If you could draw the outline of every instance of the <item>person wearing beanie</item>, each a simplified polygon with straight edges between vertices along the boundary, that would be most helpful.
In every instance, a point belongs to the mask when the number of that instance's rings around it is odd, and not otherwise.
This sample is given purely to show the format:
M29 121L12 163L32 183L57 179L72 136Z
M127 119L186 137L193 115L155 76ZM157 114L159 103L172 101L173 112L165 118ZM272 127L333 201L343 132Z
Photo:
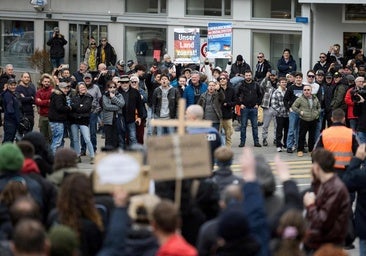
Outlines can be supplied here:
M52 227L48 234L51 244L50 252L50 256L63 256L67 255L69 256L78 255L78 250L79 246L78 237L76 233L70 228L68 226L62 225L57 225L53 227Z
M21 151L17 145L10 143L5 143L0 146L0 192L2 192L8 182L21 180L22 182L24 181L27 187L29 192L38 205L43 211L44 204L43 193L41 185L38 182L27 175L21 175L20 172L23 166L24 161L24 157Z
M245 62L242 55L237 55L236 62L231 65L230 80L231 84L235 87L241 82L244 81L244 77L245 71L250 70L252 70L251 69L250 65Z
M219 168L215 170L214 169L213 175L211 178L212 181L218 185L220 193L222 193L227 186L231 184L243 185L244 181L241 177L234 175L232 170L230 166L231 166L234 155L234 153L231 148L230 148L226 146L221 146L215 150L214 155L217 164Z

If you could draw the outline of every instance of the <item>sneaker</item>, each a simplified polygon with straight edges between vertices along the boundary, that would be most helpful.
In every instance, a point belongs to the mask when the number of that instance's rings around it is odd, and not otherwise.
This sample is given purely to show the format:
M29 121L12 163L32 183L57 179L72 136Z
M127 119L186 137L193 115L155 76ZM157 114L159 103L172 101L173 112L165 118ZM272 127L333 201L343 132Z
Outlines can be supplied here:
M91 157L90 162L90 164L94 164L94 157Z
M263 146L268 146L268 143L266 139L263 139Z
M303 157L303 151L298 151L297 154L298 157Z
M291 149L293 148L287 148L287 153L292 153L295 152Z
M258 143L256 143L255 142L254 147L262 147L262 145Z
M245 143L240 143L238 147L244 147L245 145Z
M82 151L80 154L80 156L86 156L86 152Z
M277 147L277 152L282 152L282 148L281 147Z

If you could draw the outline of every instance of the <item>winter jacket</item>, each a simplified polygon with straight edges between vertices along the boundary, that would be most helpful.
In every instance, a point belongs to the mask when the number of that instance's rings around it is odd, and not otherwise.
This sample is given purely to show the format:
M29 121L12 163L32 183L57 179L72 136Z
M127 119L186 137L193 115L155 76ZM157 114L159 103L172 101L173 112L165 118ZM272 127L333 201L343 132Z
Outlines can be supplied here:
M244 180L236 175L234 175L230 167L231 166L222 166L213 172L213 177L212 175L211 180L217 184L219 188L220 193L229 185L233 184L240 185L240 186L244 184Z
M221 109L222 113L222 117L224 120L231 119L232 119L233 114L233 110L235 106L237 103L237 99L236 95L235 90L234 88L228 85L226 89L223 89L225 96L225 98L222 104ZM226 103L226 106L223 105Z
M167 94L169 113L169 118L172 119L178 118L177 117L178 103L180 96L178 89L174 88L175 87L170 86ZM153 94L152 101L152 106L154 117L159 118L160 118L160 114L162 105L162 88L160 85L159 87L155 89Z
M50 57L53 58L62 58L65 56L65 52L64 45L68 44L67 43L67 40L65 40L64 36L60 35L50 38L47 42L47 45L50 46Z
M235 63L231 65L230 78L230 79L234 77L238 74L244 75L246 70L251 70L251 66L244 61L243 62L243 63L239 65L240 64Z
M136 114L139 118L143 119L144 116L143 105L142 101L141 96L138 90L131 87L130 87L127 92L121 89L119 91L122 95L124 99L125 103L125 105L122 110L123 116L127 124L135 122L136 118ZM137 115L136 113L137 110Z
M33 104L35 103L35 99L36 93L35 89L31 86L25 86L19 85L16 87L16 91L18 95L18 99L21 103L22 107L22 111L24 115L29 116L34 116ZM23 98L21 95L22 93L24 96Z
M13 94L11 91L7 90L1 94L0 97L2 97L2 101L4 109L4 121L12 122L13 124L18 125L20 121L22 116L21 109L21 104L17 97L15 91Z
M341 108L346 114L347 112L347 106L344 99L347 91L348 86L341 83L339 83L335 85L335 88L333 93L333 97L331 102L331 106L332 110L334 110L338 108Z
M83 125L88 126L90 121L90 116L92 105L93 97L89 94L87 93L83 95L77 94L71 97L71 103L72 111L70 114L70 123L72 124Z
M183 98L187 99L186 100L186 107L188 107L193 104L197 104L199 98L202 93L206 92L208 87L206 83L199 82L201 83L197 86L194 86L190 80L188 86L184 89ZM197 89L197 93L196 91Z
M107 43L104 49L105 53L105 60L104 65L105 63L107 67L115 65L117 57L117 55L114 48L108 43ZM98 66L101 62L102 64L101 54L102 56L102 45L99 45L97 48L97 60Z
M107 92L103 95L102 100L102 106L103 104L102 111L103 123L107 125L113 125L113 120L118 114L122 114L122 109L125 105L125 101L122 95L123 94L117 93L116 92L115 97L111 98L109 95L109 92Z
M357 119L358 117L354 115L353 111L355 103L354 102L352 99L352 91L354 90L353 86L352 88L348 89L345 96L344 100L347 106L347 119Z
M266 77L267 72L270 72L271 70L271 66L269 62L265 59L264 59L263 63L258 62L256 65L255 76L255 80L259 82Z
M68 114L71 113L71 108L67 105L66 96L61 90L57 89L55 89L51 96L51 100L50 105L48 117L50 122L54 122L63 123L67 121L68 119Z
M40 89L36 92L36 98L35 103L38 108L39 115L44 117L48 117L48 114L50 105L50 101L53 88L50 85L48 88L44 87Z
M220 90L214 92L211 96L211 102L212 106L218 118L218 119L222 119L222 114L221 105L223 104L225 97L225 95L222 89L218 89ZM197 104L202 106L205 113L207 103L207 99L208 91L204 92L206 93L201 94L201 95L197 103ZM204 112L204 119L208 119L207 118Z
M260 88L258 84L253 80L249 83L248 83L244 80L243 82L239 84L239 86L237 96L239 100L239 104L242 104L246 107L252 108L256 105L258 106L261 104L262 100L262 96Z
M297 113L302 120L307 121L312 121L318 119L320 114L320 104L316 96L312 95L312 97L313 103L311 107L308 99L303 95L297 99L296 100L291 107L293 111Z
M283 56L282 58L278 60L277 67L279 72L278 77L285 77L286 75L287 74L293 71L296 71L297 69L296 61L294 60L292 56L291 55L289 59L286 63L286 61Z

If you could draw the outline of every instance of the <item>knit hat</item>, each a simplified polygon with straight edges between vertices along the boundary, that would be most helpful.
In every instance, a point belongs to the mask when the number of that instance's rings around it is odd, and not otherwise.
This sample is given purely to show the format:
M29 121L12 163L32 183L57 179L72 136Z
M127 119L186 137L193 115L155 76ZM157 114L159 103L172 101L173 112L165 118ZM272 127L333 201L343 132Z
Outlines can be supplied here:
M14 144L10 143L6 143L0 146L0 172L4 172L11 171L17 172L21 170L23 165L24 159L24 157L19 147Z
M223 212L219 218L218 227L218 235L226 241L226 242L240 239L249 235L249 227L246 216L242 209L238 208L232 209L229 208Z
M49 233L49 238L51 242L51 255L59 256L68 255L73 255L73 252L78 249L79 245L78 238L77 234L69 227L64 225L54 225L56 226L52 227Z
M243 61L243 56L241 55L237 55L236 61Z

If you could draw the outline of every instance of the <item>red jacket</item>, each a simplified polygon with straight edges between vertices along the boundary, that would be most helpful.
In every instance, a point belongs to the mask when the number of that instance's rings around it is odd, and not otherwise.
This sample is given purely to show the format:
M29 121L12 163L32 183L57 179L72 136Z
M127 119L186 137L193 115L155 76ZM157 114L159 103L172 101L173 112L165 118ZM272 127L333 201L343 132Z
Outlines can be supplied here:
M34 160L30 158L25 158L21 172L24 174L35 173L40 174L40 171L38 166Z
M54 87L49 86L48 88L43 87L36 92L35 104L37 105L39 114L41 116L48 117L48 113L50 104L50 100L53 88Z
M351 87L353 88L348 89L345 96L345 99L344 99L347 106L347 119L355 119L359 117L356 117L353 113L354 103L351 96L351 91L355 88Z
M157 256L198 256L196 249L186 242L183 237L177 234L175 234L170 236L168 240L160 247L156 255Z

